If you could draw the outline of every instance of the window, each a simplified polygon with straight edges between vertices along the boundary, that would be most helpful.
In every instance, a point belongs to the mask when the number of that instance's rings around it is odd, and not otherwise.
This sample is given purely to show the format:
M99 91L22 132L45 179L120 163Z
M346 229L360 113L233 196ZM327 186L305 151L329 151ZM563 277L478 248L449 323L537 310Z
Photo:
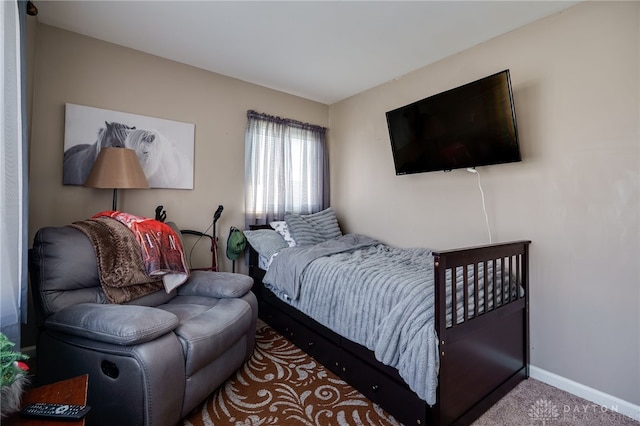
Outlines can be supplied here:
M313 213L328 207L328 162L326 144L326 128L258 113L254 111L247 111L248 122L245 141L245 204L246 226L254 224L265 224L275 220L283 220L285 213Z

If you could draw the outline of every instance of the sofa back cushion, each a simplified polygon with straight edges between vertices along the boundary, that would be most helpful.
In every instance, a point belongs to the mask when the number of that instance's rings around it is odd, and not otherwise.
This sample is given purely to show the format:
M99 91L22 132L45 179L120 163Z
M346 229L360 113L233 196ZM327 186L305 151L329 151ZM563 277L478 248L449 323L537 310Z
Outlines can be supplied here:
M95 252L91 243L84 233L74 227L47 227L39 229L34 238L33 247L29 251L29 267L34 300L36 307L36 320L39 325L50 315L67 307L82 303L107 303L100 281ZM146 306L155 306L165 303L176 295L175 291L168 294L163 290L135 300L128 303Z
M105 298L101 288L95 254L89 239L79 230L69 227L46 227L37 231L34 240L33 247L29 252L29 265L33 295L40 321L52 314L66 307L81 303L105 303Z

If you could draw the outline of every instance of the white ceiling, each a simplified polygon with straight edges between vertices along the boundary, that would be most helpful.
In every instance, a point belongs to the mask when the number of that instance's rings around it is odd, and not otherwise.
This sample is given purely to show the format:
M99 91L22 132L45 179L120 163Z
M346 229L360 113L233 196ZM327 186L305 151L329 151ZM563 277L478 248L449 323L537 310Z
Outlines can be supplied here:
M544 17L575 5L576 1L225 1L53 1L33 0L39 10L38 18L40 22L288 93L327 104L334 103Z

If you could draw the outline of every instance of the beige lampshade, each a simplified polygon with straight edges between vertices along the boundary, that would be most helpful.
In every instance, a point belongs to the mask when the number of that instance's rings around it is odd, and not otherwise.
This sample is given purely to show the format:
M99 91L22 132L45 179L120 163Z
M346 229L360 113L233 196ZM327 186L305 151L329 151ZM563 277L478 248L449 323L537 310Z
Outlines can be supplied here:
M84 184L84 187L93 188L106 188L110 189L129 188L150 188L135 151L127 148L109 147L101 150L95 162L91 171Z

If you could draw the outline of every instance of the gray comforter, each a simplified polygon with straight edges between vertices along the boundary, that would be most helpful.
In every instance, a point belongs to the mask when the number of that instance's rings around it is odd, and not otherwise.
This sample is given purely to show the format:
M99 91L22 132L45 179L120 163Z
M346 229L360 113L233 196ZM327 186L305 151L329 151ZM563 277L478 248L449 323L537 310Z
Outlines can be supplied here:
M368 237L354 234L350 234L308 248L285 248L274 257L263 281L277 295L298 309L339 334L372 350L380 362L398 369L401 376L416 394L430 404L434 404L439 362L434 321L434 290L433 259L429 249L398 249L386 246Z

